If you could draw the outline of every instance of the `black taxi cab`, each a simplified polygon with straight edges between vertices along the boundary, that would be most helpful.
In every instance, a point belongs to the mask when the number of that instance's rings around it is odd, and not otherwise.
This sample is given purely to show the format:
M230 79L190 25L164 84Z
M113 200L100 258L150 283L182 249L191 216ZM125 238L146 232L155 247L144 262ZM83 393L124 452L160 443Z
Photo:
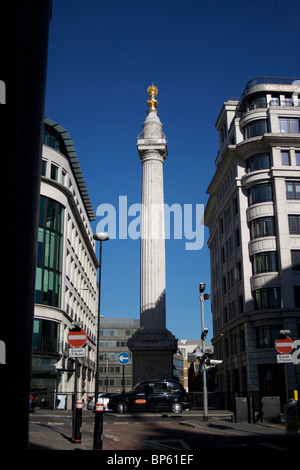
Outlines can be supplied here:
M183 410L190 409L191 405L191 398L187 393L181 383L175 380L147 380L139 383L129 392L119 394L111 396L108 405L108 409L121 413L132 411L146 411L167 410L176 413L181 413Z

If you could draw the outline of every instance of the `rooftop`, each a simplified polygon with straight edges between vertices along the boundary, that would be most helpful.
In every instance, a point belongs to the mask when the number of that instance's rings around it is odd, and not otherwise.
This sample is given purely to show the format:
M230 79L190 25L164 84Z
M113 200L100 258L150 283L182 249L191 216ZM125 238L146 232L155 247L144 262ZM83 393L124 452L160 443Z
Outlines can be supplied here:
M300 85L300 79L298 78L278 77L259 77L249 80L248 82L243 93L243 96L246 95L250 88L256 85L263 84L270 84L287 85L291 85L295 84ZM298 82L296 83L293 82Z
M80 166L78 158L75 150L74 145L69 132L65 129L59 124L45 117L44 122L45 127L52 130L61 137L64 143L66 149L67 155L65 155L69 161L75 178L83 201L85 207L90 221L96 220L95 215L86 186Z

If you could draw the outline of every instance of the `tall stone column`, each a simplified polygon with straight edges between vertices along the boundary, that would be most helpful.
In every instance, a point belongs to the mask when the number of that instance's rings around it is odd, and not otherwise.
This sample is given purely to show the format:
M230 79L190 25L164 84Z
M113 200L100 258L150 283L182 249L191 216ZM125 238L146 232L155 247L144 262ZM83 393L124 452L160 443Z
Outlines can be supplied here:
M145 379L164 378L173 378L173 364L172 357L177 348L177 341L170 331L166 329L166 316L165 243L164 208L163 167L167 154L167 141L162 129L162 124L158 116L156 95L158 90L153 84L147 90L150 98L147 102L149 108L147 117L143 125L143 132L138 136L137 146L142 165L142 199L141 232L140 273L140 328L128 342L128 347L132 351L133 361L133 384Z

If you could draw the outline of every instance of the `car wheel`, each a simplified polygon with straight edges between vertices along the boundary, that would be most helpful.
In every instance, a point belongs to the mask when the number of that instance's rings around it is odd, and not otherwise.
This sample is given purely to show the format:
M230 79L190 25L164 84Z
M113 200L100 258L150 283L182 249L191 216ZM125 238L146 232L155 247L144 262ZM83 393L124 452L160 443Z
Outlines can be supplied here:
M121 414L125 413L124 412L126 413L128 411L128 407L126 403L125 404L125 412L123 406L123 402L119 402L116 407L116 411Z
M172 404L171 408L174 413L181 413L183 409L183 407L181 403L179 402L176 402L172 403Z

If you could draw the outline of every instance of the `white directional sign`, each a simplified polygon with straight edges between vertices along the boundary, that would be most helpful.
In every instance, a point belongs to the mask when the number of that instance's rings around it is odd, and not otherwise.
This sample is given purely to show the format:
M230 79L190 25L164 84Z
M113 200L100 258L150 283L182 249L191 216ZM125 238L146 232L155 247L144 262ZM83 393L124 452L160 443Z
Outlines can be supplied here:
M292 362L292 359L291 354L280 354L282 355L277 355L277 363L287 363Z
M70 348L69 351L69 357L85 357L85 354L86 348Z

